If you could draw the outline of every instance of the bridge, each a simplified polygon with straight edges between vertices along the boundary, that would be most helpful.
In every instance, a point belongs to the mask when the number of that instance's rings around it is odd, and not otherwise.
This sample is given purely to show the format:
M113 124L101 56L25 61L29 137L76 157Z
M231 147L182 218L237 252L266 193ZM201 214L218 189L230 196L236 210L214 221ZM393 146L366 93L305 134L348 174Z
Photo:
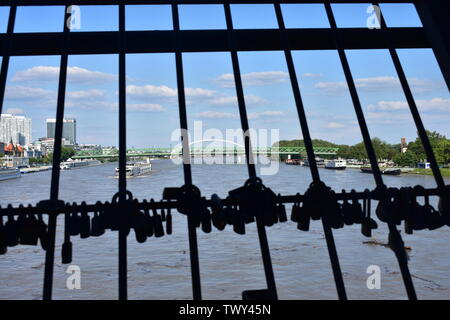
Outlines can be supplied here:
M131 158L134 157L158 157L181 156L181 148L131 148L127 150L126 156ZM220 155L224 156L229 155L245 155L245 149L242 147L236 147L232 148L194 148L190 149L190 154L193 156L216 156ZM253 154L258 155L265 155L269 156L274 155L291 155L306 154L306 147L263 147L261 148L253 148ZM89 150L79 151L71 158L76 159L83 159L92 158L96 159L107 158L118 158L119 149L109 149L108 151L102 150ZM316 155L336 155L339 148L327 147L315 147L314 151Z

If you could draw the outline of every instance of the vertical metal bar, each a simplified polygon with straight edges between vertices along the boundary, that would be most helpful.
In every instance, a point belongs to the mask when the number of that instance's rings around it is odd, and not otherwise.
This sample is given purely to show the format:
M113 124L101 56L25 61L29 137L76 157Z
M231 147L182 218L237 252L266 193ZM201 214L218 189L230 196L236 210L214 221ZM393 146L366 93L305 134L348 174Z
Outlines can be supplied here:
M291 84L296 105L303 137L312 176L314 182L319 182L320 178L317 166L313 147L303 103L300 92L298 81L288 40L284 21L280 4L275 2L274 4L279 28L281 30L285 56L291 81ZM347 298L346 292L334 239L332 230L327 220L322 218L322 223L333 273L339 299L346 300Z
M342 47L340 38L338 34L337 26L329 0L325 4L326 13L331 27L333 31L333 35L341 62L348 87L351 95L352 101L361 131L366 149L371 165L373 171L373 175L377 186L382 192L386 187L381 176L376 156L359 99L354 81L345 52ZM404 249L402 238L394 223L389 222L388 225L390 236L398 240L398 242L394 242L394 244L402 244L397 247L392 248L397 258L402 275L404 283L409 299L416 300L417 298L412 280L407 263L407 258Z
M423 28L426 32L444 79L449 90L450 88L450 35L448 31L450 29L450 25L448 17L448 12L450 12L450 4L448 0L415 0L414 4L423 26Z
M6 85L7 76L9 65L10 55L9 57L10 43L10 38L14 31L14 28L17 8L16 5L10 6L6 36L7 38L6 47L6 53L3 57L2 62L0 73L0 116L1 114L4 101L4 97Z
M392 41L383 16L380 10L380 25L387 41L388 48L401 84L404 93L413 118L426 155L430 164L438 188L442 190L445 188L445 183L436 160L433 150L421 118L416 104L402 66L396 50L392 45ZM380 7L379 6L378 2L374 2L373 5Z
M237 97L241 122L241 126L244 133L245 149L246 160L248 169L249 177L256 177L256 172L250 138L248 119L246 109L241 76L235 41L235 40L232 34L233 26L231 12L229 3L224 4L225 15L227 26L229 44L230 44L232 63ZM270 292L274 299L278 299L274 274L266 232L264 224L261 218L257 216L256 220L261 252L265 274L267 285Z
M63 34L64 32L64 43L63 54L61 55L59 75L58 93L57 102L56 119L54 139L54 146L52 166L52 172L50 196L50 200L58 200L59 186L60 170L61 150L64 114L64 108L66 88L67 73L68 55L69 28L67 22L70 17L69 6L65 6ZM57 219L57 215L49 215L48 222L49 244L46 251L45 262L43 297L44 300L52 300L52 293L54 261L55 242Z
M182 56L179 45L178 34L180 29L179 20L178 5L174 3L172 6L172 16L175 35L176 47L175 57L177 78L178 99L180 122L182 145L183 168L185 184L188 185L192 185L192 175L191 170L188 131L184 82ZM188 215L187 221L188 225L189 246L190 250L191 269L191 273L193 293L193 300L202 300L201 291L200 271L199 262L196 228L192 215Z
M126 200L126 117L126 61L125 48L126 44L125 31L125 5L123 0L119 5L119 35L120 39L119 54L119 182L119 202L123 204ZM130 213L125 211L120 213L119 242L119 249L119 284L119 300L127 300L127 229L125 216Z

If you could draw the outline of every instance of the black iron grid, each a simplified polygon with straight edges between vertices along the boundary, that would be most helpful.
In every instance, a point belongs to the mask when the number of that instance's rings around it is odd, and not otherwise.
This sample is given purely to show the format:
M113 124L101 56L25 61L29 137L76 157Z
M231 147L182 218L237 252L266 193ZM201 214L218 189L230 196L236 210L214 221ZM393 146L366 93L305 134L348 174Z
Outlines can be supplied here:
M437 184L437 189L424 189L419 195L433 195L448 198L448 189L442 177L405 75L396 51L399 48L433 48L447 84L449 59L446 47L442 45L442 39L428 39L427 34L437 29L429 20L430 7L423 1L411 1L419 10L425 28L387 28L383 18L379 30L356 28L338 29L330 3L364 3L365 1L346 0L342 1L261 0L257 1L215 0L74 0L70 1L60 0L3 0L0 5L10 7L7 32L0 36L0 53L3 57L0 73L0 114L2 109L10 57L29 55L61 55L57 105L54 153L50 197L36 206L0 208L0 217L33 214L48 214L49 245L46 251L43 293L43 299L51 299L54 261L56 222L59 214L65 214L66 222L69 212L97 212L111 206L123 209L129 195L126 186L126 89L125 84L126 67L125 58L127 53L144 53L167 52L174 53L176 65L180 127L184 133L188 128L184 85L182 52L208 52L219 51L230 52L242 129L246 133L249 128L237 51L255 51L280 50L284 51L310 167L313 183L321 183L291 52L293 50L337 50L351 95L352 101L373 171L377 188L371 192L366 191L353 194L337 193L336 197L340 200L353 198L381 200L379 196L390 197L389 191L384 184L348 61L345 49L388 49L391 56ZM112 204L98 202L94 205L66 205L58 198L62 128L66 85L68 54L98 54L102 53L119 54L119 170L118 203ZM71 33L65 22L63 33L14 33L17 6L65 5L65 21L71 16L67 9L72 5L119 5L119 30L111 32L87 32ZM125 4L171 4L174 30L168 31L125 31ZM224 8L227 30L180 30L178 8L179 4L222 4ZM262 3L273 4L279 29L247 30L234 30L229 4ZM319 3L324 4L331 29L286 29L281 9L281 3ZM388 222L390 237L394 239L392 248L397 258L409 300L417 298L409 271L401 237L394 223ZM192 216L187 214L193 293L193 299L202 299L201 290L196 228ZM339 299L346 299L346 293L331 227L327 217L323 215L322 222ZM277 299L276 287L264 223L257 217L256 221L269 297ZM119 230L119 299L127 300L127 234L125 226L126 214L122 214ZM183 166L185 186L193 187L190 163L188 135L183 134L181 138L183 147ZM175 201L144 202L137 202L139 209L178 208L179 203ZM245 135L246 156L249 178L256 178L256 171L252 159L250 139ZM279 196L279 203L298 203L304 200L302 195ZM70 239L65 231L64 245L69 245ZM223 199L224 205L232 205L232 199ZM444 3L440 0L433 0L433 6ZM204 204L213 207L212 200L206 200ZM382 1L386 3L398 1Z

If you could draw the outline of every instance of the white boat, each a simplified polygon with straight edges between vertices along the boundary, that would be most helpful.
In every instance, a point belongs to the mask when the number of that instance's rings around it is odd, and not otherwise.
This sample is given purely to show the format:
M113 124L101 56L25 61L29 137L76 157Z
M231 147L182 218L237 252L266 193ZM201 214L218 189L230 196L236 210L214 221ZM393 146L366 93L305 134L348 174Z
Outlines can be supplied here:
M60 168L63 170L68 170L85 167L102 164L99 160L93 159L88 159L84 160L78 159L72 160L74 159L68 159L67 161L63 162L60 163Z
M315 158L316 164L317 167L321 168L325 167L325 160L324 160L320 158ZM310 166L309 161L308 159L305 159L303 163L303 166L307 166L308 168Z
M21 177L21 174L19 169L17 168L0 168L0 181L12 179Z
M142 161L130 162L126 164L126 176L128 177L132 177L144 175L149 174L152 170L152 165L150 161L147 157L147 161ZM116 177L118 177L119 173L119 168L115 168L116 173Z
M331 160L326 163L325 167L326 169L341 170L345 170L347 165L347 163L345 159L334 159L336 160Z

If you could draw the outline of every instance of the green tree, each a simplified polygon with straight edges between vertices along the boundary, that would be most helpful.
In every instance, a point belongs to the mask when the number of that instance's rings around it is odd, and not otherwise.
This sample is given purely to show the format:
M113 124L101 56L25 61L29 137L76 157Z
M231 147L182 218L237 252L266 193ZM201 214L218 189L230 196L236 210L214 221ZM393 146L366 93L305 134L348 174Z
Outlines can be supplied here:
M418 163L420 159L413 153L408 151L404 153L399 153L394 156L393 160L398 166L403 167L417 167L417 163Z
M64 161L68 160L70 158L75 155L75 151L73 148L69 147L62 147L61 150L61 162ZM53 161L53 153L51 153L47 155L47 157L50 163Z

